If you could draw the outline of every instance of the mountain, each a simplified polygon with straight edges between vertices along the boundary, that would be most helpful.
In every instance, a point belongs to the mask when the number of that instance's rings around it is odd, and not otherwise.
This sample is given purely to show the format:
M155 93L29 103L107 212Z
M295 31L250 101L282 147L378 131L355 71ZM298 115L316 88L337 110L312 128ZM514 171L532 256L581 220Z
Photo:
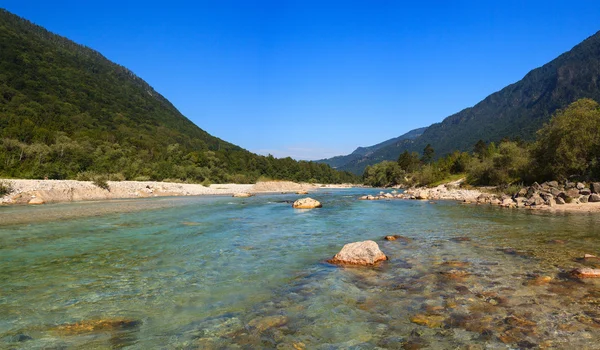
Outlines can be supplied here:
M98 52L50 32L0 8L0 176L34 178L84 178L92 174L108 174L115 178L135 179L203 181L222 182L227 181L250 182L262 177L303 181L335 182L352 180L348 175L333 170L325 165L256 155L207 133L181 114L174 106L147 83L128 69L110 61Z
M600 102L600 33L599 31L570 50L548 63L531 71L522 79L489 96L474 106L463 110L446 118L442 122L431 125L423 133L412 142L398 143L379 148L366 157L360 164L351 162L337 168L361 174L366 166L385 160L396 160L404 150L421 152L427 144L431 144L435 150L436 156L441 156L455 150L470 151L475 143L480 139L487 142L496 142L504 138L518 138L524 140L533 140L537 131L546 123L557 109L565 108L571 103L581 98L590 98Z
M329 165L334 168L343 168L350 171L354 164L360 164L362 160L370 159L370 157L373 153L382 148L402 143L407 140L413 140L418 137L424 132L426 128L419 128L410 131L398 137L390 139L372 146L363 147L359 147L349 155L339 156L326 159L318 160L316 162L324 163Z

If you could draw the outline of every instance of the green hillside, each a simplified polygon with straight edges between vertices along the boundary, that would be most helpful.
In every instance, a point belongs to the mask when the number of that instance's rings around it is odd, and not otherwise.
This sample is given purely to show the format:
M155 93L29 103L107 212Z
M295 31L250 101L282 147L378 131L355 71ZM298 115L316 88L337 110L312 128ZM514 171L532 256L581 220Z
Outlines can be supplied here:
M167 179L220 182L228 181L251 182L262 176L271 178L304 181L337 182L354 180L351 175L338 172L322 164L259 156L208 134L185 117L168 101L144 81L126 68L111 62L97 52L54 34L0 8L0 176L34 178L84 178L90 174L113 174L113 178L162 180Z
M477 104L428 127L426 131L412 142L399 143L380 148L359 163L350 163L339 168L361 174L365 167L386 160L396 160L404 150L421 152L427 144L431 144L435 150L436 156L442 156L456 150L469 151L478 140L497 142L504 138L533 140L536 132L548 121L554 112L581 98L590 98L600 102L600 31L559 57L539 68L533 70L517 83L512 84L489 96Z

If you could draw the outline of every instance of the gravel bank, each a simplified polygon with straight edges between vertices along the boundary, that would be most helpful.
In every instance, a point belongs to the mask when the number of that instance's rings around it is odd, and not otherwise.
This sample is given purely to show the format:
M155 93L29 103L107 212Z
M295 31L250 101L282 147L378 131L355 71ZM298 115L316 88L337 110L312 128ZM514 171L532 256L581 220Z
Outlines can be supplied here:
M198 184L190 184L159 182L144 182L132 181L108 182L109 190L100 188L89 181L63 180L2 180L10 183L13 190L10 194L0 198L0 204L26 204L33 200L45 203L132 198L139 198L169 196L227 195L244 192L253 193L311 191L317 189L317 185L278 181L260 182L256 184L215 184L208 187Z

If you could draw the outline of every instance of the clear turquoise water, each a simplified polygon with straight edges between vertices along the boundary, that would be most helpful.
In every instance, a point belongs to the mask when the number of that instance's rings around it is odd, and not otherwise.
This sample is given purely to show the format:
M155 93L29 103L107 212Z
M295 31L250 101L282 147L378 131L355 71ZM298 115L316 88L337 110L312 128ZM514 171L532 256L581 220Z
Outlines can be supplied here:
M576 260L585 253L600 254L600 215L554 215L445 202L395 201L358 201L360 195L370 193L368 189L321 191L310 196L323 202L322 210L293 210L290 203L297 195L264 195L246 199L223 197L190 197L84 204L59 204L40 207L0 207L0 222L20 218L20 224L0 225L0 348L89 348L172 349L269 348L288 349L463 348L468 345L496 349L550 346L554 348L596 348L600 340L600 283L594 280L576 281L563 274L573 268L596 264ZM391 260L375 268L339 268L325 263L347 242L374 239ZM136 321L123 326L64 332L65 325L119 319ZM398 234L411 238L412 242L382 240L387 234ZM80 212L87 217L62 219L60 213ZM539 275L553 278L549 283L534 283ZM466 242L455 237L470 237Z

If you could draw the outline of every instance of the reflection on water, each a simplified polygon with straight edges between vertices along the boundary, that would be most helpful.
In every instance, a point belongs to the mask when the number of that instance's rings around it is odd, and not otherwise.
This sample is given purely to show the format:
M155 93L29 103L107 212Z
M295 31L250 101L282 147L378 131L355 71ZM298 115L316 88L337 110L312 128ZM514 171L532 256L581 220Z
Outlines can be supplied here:
M325 205L322 209L307 211L293 210L288 202L297 196L272 195L241 199L217 197L122 201L108 203L47 205L44 209L25 207L0 208L0 217L30 217L30 222L0 227L0 348L196 348L361 349L378 348L437 349L460 348L594 348L600 339L600 281L571 279L564 273L578 266L600 267L598 259L578 260L584 253L600 254L599 217L592 215L554 215L440 202L390 201L366 202L355 199L366 190L341 190L313 195ZM377 268L339 268L324 263L347 242L373 238L391 259ZM383 235L398 234L413 240L383 241ZM82 210L86 218L72 219L60 213Z

